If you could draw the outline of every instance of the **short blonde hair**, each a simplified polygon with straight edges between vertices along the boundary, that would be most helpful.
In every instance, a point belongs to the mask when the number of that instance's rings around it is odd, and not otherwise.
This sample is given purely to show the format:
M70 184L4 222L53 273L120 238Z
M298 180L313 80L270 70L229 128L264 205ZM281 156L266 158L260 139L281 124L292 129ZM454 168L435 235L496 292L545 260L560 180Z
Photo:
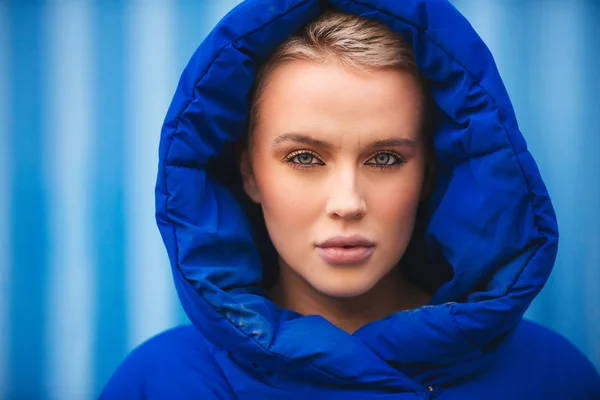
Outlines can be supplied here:
M256 124L261 98L271 72L283 63L298 60L323 63L332 58L345 67L356 71L395 68L408 72L421 84L423 95L424 130L427 130L427 99L425 82L420 76L412 48L403 37L393 31L381 22L366 19L350 14L337 11L327 11L308 24L277 47L267 60L257 69L249 112L248 135L250 140Z

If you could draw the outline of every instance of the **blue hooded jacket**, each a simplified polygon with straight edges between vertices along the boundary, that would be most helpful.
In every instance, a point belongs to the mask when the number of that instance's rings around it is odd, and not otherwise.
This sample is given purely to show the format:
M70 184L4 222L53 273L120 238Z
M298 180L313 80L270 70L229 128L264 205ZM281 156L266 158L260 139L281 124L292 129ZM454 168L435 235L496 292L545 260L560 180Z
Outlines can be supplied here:
M560 335L521 318L546 281L556 258L558 235L555 214L537 168L517 124L515 114L490 52L465 18L446 0L246 0L225 16L199 47L184 71L162 129L156 197L156 219L170 258L177 294L193 325L176 328L153 338L133 351L117 370L101 394L104 399L487 399L600 399L600 377L589 361ZM267 265L273 251L264 229L246 206L232 147L246 132L249 97L256 68L279 44L329 6L364 17L379 20L406 38L413 47L420 72L427 78L435 103L436 186L419 216L415 236L402 263L413 280L434 293L431 304L374 321L350 335L318 316L303 316L276 306L260 286L272 276Z

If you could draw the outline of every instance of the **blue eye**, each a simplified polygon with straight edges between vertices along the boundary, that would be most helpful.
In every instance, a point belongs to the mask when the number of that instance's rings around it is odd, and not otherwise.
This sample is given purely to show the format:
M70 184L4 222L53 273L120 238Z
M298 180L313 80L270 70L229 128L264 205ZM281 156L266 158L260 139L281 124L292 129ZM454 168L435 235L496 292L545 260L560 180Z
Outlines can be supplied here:
M403 158L399 154L392 152L387 151L385 152L381 152L376 154L367 161L364 165L369 165L381 168L385 168L402 165L404 162Z
M305 165L312 164L315 159L317 159L311 154L307 153L303 153L295 156L291 159L296 163Z
M317 156L317 155L310 151L302 150L304 151L296 151L292 153L285 157L284 161L298 167L313 167L319 165L325 165Z

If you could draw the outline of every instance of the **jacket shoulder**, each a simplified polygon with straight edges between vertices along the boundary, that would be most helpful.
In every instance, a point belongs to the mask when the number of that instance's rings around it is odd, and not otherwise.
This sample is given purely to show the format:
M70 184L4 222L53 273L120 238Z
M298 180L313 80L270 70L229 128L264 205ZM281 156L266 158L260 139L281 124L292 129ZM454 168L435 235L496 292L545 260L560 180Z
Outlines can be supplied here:
M591 363L580 351L561 335L535 322L522 320L503 344L499 347L497 352L491 353L489 360L492 361L487 368L482 369L481 374L470 380L466 380L446 389L445 396L439 398L456 399L484 398L489 400L520 399L570 399L593 400L600 399L600 377Z
M104 399L137 399L194 398L231 399L235 397L219 366L213 357L212 351L201 334L192 326L181 326L161 333L151 338L134 349L120 365L109 380L99 398Z
M528 320L523 320L518 326L513 340L515 345L530 355L532 360L540 360L552 362L565 362L571 364L584 370L588 369L597 375L596 371L591 363L580 350L576 348L573 344L562 335L536 322Z
M512 361L518 363L524 371L530 371L529 375L533 375L540 379L551 392L569 393L570 398L593 399L600 399L600 376L593 365L582 352L563 336L556 332L533 321L523 320L518 327L509 345Z

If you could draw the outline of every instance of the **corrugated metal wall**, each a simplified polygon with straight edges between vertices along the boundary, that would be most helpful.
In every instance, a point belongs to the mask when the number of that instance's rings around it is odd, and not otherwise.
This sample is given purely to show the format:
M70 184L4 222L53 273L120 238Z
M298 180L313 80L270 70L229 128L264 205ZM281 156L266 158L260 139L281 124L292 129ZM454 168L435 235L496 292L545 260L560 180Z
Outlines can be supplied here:
M157 158L157 142L161 123L183 66L208 30L236 1L136 0L125 1L77 0L18 1L0 0L0 398L77 399L94 398L112 371L131 348L153 334L185 320L174 293L166 257L154 220L153 190ZM598 100L600 89L600 3L593 0L534 1L458 0L454 3L467 15L493 51L515 105L520 124L537 159L557 210L562 234L558 261L552 279L527 315L565 334L600 367L600 177L600 146Z

